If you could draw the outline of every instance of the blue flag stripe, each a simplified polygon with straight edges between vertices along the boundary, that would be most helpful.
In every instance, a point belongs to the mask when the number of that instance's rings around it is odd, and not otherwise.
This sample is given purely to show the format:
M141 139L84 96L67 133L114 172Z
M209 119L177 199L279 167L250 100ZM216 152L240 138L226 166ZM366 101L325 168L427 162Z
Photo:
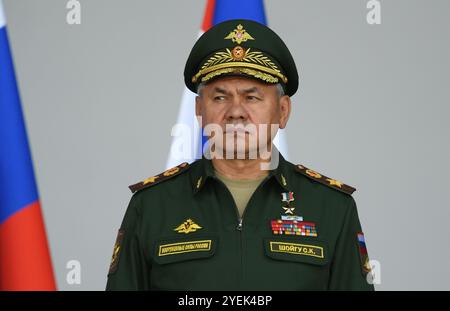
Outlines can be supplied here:
M30 152L26 134L20 100L15 77L11 53L8 42L6 27L0 28L0 224L2 223L17 211L38 199Z
M266 18L263 1L261 0L216 0L215 7L215 11L213 20L213 24L215 25L221 22L232 19L247 19L251 20L267 25Z

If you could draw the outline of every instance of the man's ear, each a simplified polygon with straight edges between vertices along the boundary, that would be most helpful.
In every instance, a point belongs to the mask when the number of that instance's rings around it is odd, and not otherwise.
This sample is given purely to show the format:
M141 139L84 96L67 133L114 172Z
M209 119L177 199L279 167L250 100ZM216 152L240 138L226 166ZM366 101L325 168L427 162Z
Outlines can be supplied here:
M202 100L200 96L196 96L195 99L195 112L196 116L200 116L201 114L201 100Z
M291 109L291 101L289 96L287 95L283 95L279 100L280 117L279 124L279 128L283 130L286 126L290 115Z
M202 127L201 121L202 111L202 98L200 96L196 96L195 99L195 114L200 127Z

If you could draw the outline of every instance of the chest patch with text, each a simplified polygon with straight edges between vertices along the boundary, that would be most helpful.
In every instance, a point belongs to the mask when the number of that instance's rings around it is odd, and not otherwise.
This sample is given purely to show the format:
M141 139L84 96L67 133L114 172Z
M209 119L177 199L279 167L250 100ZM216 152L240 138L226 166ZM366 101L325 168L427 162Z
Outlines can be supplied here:
M315 257L320 258L324 258L324 251L323 247L312 245L296 243L280 242L270 241L270 251L273 252L293 254L298 255Z
M194 241L191 241L174 243L159 245L158 256L163 256L179 254L184 253L195 252L210 251L212 244L212 240L198 240Z

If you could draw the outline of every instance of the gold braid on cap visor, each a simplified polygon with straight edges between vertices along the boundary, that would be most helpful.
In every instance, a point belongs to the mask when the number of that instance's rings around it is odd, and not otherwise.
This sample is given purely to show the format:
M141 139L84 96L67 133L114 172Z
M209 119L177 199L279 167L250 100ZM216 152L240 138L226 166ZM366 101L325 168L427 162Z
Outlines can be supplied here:
M216 76L227 73L239 72L250 75L269 83L278 83L278 78L280 78L282 82L286 84L288 80L281 72L269 57L258 51L250 52L250 48L244 50L241 46L237 46L230 51L228 48L224 51L217 52L206 61L201 68L192 78L192 82L196 83L200 77L202 77L201 81L204 82Z

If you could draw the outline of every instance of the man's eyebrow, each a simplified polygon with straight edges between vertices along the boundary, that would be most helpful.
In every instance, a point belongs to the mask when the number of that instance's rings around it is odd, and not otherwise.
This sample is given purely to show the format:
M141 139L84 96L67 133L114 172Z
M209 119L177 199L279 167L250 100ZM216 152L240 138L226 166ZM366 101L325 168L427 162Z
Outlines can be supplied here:
M213 91L215 93L219 93L227 95L230 93L228 92L224 89L219 87L215 87Z
M253 93L261 94L260 90L255 86L247 89L239 90L238 93L246 94ZM216 86L213 90L214 93L220 93L225 95L229 95L230 93L225 89Z
M259 90L256 86L252 87L247 89L241 90L238 92L246 94L253 93L261 94Z

